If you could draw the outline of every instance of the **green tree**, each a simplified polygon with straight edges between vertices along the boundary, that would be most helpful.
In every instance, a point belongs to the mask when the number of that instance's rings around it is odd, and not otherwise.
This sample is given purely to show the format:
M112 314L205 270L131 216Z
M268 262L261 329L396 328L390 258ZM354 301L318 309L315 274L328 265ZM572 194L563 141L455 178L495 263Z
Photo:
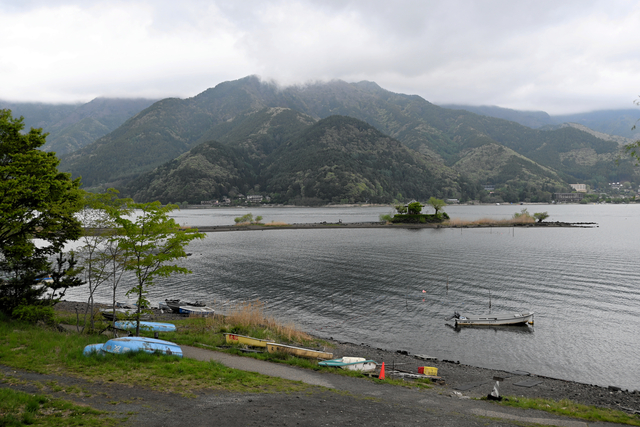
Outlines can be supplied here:
M396 205L395 207L396 211L400 214L405 214L409 211L408 210L407 206L401 205Z
M107 282L112 284L114 296L113 307L115 311L115 292L123 271L123 263L120 257L122 253L119 249L118 240L113 238L119 231L115 219L114 210L124 215L131 214L126 204L134 202L130 199L119 199L117 190L110 188L104 193L86 193L84 208L79 212L78 217L84 226L84 232L80 240L79 254L82 258L85 282L88 286L89 295L84 315L84 323L82 329L86 327L88 314L93 313L89 316L91 330L94 326L94 295L99 286Z
M250 213L243 215L244 216L234 218L234 222L237 224L249 223L253 223L254 221L253 214L251 213Z
M409 214L413 214L417 215L421 213L423 206L421 203L417 202L412 202L407 205L407 209Z
M135 285L128 291L126 295L135 295L137 307L136 322L136 335L139 335L139 325L142 309L149 306L146 296L149 287L153 285L157 277L167 277L176 273L187 274L191 271L174 263L180 258L186 258L185 246L195 239L201 239L205 237L204 233L199 233L194 229L183 230L168 214L178 206L174 205L163 206L158 202L140 204L130 204L128 208L135 209L135 218L131 219L117 211L113 212L116 224L121 227L121 235L114 236L125 255L125 270L133 272L136 280Z
M549 217L549 214L546 212L540 212L538 213L534 213L533 216L538 222L542 222L545 219Z
M75 215L82 207L83 193L79 188L80 179L71 180L69 174L60 173L57 169L59 162L54 153L43 152L38 149L46 143L46 136L41 129L33 129L23 134L24 125L22 117L18 119L13 118L10 110L0 110L0 200L0 268L5 274L0 281L3 286L0 295L0 310L10 315L19 304L53 304L56 299L40 299L46 291L42 279L55 271L49 259L52 255L61 253L66 242L77 239L81 235L82 227ZM59 281L62 286L70 285L70 281ZM71 273L75 268L68 268Z
M445 200L438 199L432 196L427 202L428 205L432 207L435 211L435 215L437 216L439 211L444 208L444 206L447 204L443 201Z

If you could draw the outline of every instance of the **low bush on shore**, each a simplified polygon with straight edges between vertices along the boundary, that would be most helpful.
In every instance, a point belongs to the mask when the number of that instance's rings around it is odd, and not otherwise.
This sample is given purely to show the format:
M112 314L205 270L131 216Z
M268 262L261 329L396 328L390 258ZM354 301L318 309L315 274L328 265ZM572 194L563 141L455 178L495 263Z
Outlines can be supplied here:
M444 224L450 226L456 227L471 226L484 226L491 227L489 226L503 227L512 225L531 224L536 222L534 217L527 216L520 217L505 219L499 219L499 220L488 218L482 218L474 221L464 220L456 218L445 221Z
M263 337L272 339L279 338L289 342L309 342L313 340L312 337L298 329L293 322L283 323L277 320L274 316L266 314L266 304L258 300L253 301L237 303L224 318L224 322L232 327L230 332L241 331L260 333ZM273 336L263 336L271 332Z

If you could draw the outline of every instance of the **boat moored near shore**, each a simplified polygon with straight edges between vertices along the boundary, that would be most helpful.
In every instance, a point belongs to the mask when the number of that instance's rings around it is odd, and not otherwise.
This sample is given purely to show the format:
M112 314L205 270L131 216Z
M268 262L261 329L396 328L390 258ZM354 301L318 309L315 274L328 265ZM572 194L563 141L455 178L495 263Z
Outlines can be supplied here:
M462 315L456 311L454 315L446 319L448 321L454 319L456 326L481 326L514 325L520 325L533 324L534 312L516 313L489 314L483 315Z

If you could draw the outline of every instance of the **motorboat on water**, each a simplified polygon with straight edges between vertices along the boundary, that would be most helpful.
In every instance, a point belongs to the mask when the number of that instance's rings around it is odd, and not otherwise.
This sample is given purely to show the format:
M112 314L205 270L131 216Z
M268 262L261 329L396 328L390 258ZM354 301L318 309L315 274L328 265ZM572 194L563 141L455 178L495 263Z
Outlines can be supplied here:
M462 315L458 312L454 312L454 315L446 319L448 321L454 319L456 326L492 326L515 325L520 325L533 324L534 312L528 311L530 312L514 313L488 314L480 315Z

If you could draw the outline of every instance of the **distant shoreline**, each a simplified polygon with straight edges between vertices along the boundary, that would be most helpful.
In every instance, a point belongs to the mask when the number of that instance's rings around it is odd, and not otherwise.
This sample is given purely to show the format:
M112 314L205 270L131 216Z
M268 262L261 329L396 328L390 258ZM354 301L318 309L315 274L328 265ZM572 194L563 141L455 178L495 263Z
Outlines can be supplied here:
M378 222L336 223L323 223L310 223L279 225L259 225L255 224L249 225L196 226L189 226L181 228L181 230L196 229L201 232L253 231L278 230L305 229L342 229L346 228L357 229L367 228L370 229L429 229L452 228L512 228L514 227L527 228L569 227L576 228L593 228L597 227L597 223L585 222L578 223L558 222L547 222L504 224L500 223L490 224L444 224L426 223L428 224L413 223L385 224Z

